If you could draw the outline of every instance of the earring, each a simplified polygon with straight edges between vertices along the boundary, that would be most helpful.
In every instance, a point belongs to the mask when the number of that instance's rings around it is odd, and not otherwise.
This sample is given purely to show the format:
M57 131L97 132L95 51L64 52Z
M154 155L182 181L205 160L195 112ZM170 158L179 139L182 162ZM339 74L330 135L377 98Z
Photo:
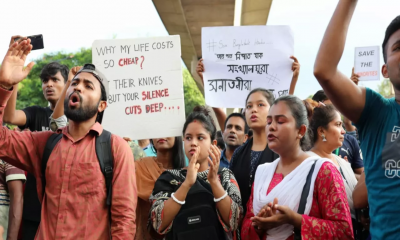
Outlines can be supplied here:
M327 140L324 134L322 134L321 137L322 137L322 141L324 142L328 141Z
M300 140L302 137L302 135L300 133L299 136Z

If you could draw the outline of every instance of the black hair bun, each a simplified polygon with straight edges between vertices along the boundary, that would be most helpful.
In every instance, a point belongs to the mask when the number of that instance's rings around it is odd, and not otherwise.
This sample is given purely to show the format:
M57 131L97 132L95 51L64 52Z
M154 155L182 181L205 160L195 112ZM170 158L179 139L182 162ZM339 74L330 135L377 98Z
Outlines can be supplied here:
M193 109L193 113L194 112L205 114L204 115L209 117L210 115L210 111L204 106L197 106Z

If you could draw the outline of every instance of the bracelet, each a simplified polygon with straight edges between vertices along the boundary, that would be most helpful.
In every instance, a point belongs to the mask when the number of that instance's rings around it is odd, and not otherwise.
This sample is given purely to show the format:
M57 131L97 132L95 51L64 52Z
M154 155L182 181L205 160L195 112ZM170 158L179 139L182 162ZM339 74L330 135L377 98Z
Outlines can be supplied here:
M185 201L179 201L174 195L174 193L172 193L171 196L173 200L177 203L181 205L184 205L185 203Z
M222 200L228 196L226 195L228 195L226 191L225 190L225 194L221 197L217 199L214 198L214 202L217 203L221 201Z
M0 88L4 89L5 90L11 91L13 88L13 86L12 86L9 88L8 88L5 86L1 84L0 83Z

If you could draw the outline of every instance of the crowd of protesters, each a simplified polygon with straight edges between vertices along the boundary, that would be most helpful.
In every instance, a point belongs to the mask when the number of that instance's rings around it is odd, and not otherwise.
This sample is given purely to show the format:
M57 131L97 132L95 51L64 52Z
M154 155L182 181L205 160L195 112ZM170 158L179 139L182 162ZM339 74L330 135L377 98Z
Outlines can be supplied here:
M3 239L144 239L190 240L205 239L266 239L270 240L303 239L398 239L400 224L396 219L400 214L400 166L400 16L394 19L387 28L382 47L384 59L382 75L390 80L394 87L396 97L389 99L368 88L358 86L359 76L352 71L351 78L337 70L343 52L349 26L357 1L353 0L340 0L325 33L314 65L314 76L323 89L313 95L312 99L300 99L293 94L300 72L300 64L296 57L291 56L293 75L288 95L275 99L271 92L262 88L251 89L240 112L226 116L222 109L199 106L193 109L182 127L182 135L134 141L124 136L118 136L103 129L101 122L106 110L109 88L107 78L91 63L70 68L53 61L41 69L43 95L49 103L49 107L33 106L20 110L16 109L18 83L27 77L34 63L24 64L32 48L29 38L18 36L12 37L7 53L0 67L0 121L3 126L0 131L0 222ZM196 67L201 80L206 70L201 59ZM214 111L221 129L219 133L210 111ZM11 131L4 123L18 127Z

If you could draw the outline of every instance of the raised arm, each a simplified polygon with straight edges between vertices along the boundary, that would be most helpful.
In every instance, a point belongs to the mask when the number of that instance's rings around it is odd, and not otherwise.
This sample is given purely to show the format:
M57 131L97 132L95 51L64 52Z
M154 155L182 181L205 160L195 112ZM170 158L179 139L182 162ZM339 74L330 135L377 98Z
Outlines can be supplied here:
M26 119L27 121L26 114L21 110L16 110L16 105L18 88L18 84L17 83L14 87L13 93L11 97L8 102L7 106L6 106L4 115L3 119L5 123L8 123L13 125L22 126L26 125ZM15 43L13 42L21 43L22 41L27 39L26 37L22 37L18 35L14 36L12 36L9 46L10 47Z
M289 95L293 95L294 93L297 82L299 75L300 70L300 66L299 62L297 58L293 56L291 56L291 60L292 58L294 62L293 61L292 67L293 75L289 91Z
M51 133L43 132L44 133L18 132L12 131L3 126L0 130L0 158L14 166L35 174L36 175L40 175L40 157L43 151L47 139ZM34 63L29 63L24 69L24 64L27 56L32 48L30 44L30 39L22 41L21 43L16 42L9 48L5 57L0 67L0 125L3 121L3 112L8 100L13 92L11 92L13 85L14 86L24 79L32 68ZM38 149L40 149L40 154Z
M67 91L70 85L73 78L76 74L82 67L83 66L76 66L72 68L71 69L69 73L68 78L60 97L59 100L58 100L53 112L53 118L56 119L62 117L64 114L64 101L66 94Z
M64 98L65 100L66 93L70 85L73 78L76 74L82 67L80 66L76 66L71 69L69 73L68 78L60 97L54 109L53 113L50 118L50 128L52 131L56 131L58 129L67 125L68 121L65 115L64 114Z
M227 117L225 112L224 112L222 108L212 108L215 114L222 133L224 130L224 125ZM203 59L200 59L196 68L196 70L202 81L201 82L201 83L204 89L204 81L203 76L204 68Z
M356 128L348 118L344 116L343 121L346 132L355 132L356 130ZM352 71L351 77L350 79L358 86L360 76L354 72L354 68L353 66Z
M357 0L340 0L327 28L316 59L314 67L314 74L327 95L332 102L339 111L353 122L358 122L365 105L366 93L365 88L359 87L345 75L338 71L337 67L342 56L344 49L349 25L357 3Z

